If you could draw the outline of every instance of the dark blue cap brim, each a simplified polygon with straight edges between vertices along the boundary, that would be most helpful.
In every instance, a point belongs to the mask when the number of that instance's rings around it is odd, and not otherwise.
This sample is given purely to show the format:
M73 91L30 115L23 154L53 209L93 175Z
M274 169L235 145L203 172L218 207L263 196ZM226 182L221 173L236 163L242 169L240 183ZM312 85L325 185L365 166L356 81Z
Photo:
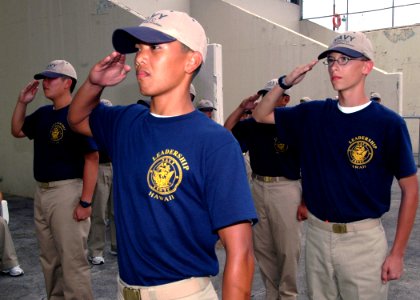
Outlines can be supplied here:
M147 27L131 27L118 29L114 31L112 38L112 42L115 50L120 53L124 54L137 52L138 49L134 46L141 41L148 44L159 44L171 42L175 41L176 39L166 34L151 28Z
M348 48L342 47L336 47L327 50L323 52L318 56L318 60L326 57L332 52L338 52L343 54L352 58L357 58L364 57L364 55L363 54L359 52Z
M45 72L39 73L34 75L34 79L38 80L46 78L57 78L65 76L65 75L58 73L46 71Z
M264 89L259 90L257 93L257 94L261 96L261 95L264 96L266 96L264 95L268 93L268 91Z

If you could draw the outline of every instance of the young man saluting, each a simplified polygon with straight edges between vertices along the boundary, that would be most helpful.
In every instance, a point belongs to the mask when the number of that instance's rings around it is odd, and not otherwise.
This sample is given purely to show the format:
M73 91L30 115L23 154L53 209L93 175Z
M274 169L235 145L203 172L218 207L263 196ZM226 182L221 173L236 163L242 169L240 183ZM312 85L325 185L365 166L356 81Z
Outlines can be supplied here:
M365 92L365 81L373 66L373 46L362 32L346 32L336 37L329 48L318 56L327 66L331 82L338 95L338 100L313 101L290 108L274 108L277 96L293 85L298 84L317 61L298 67L288 75L279 78L279 84L268 93L254 111L256 121L276 124L279 132L300 149L303 195L309 212L306 248L306 268L309 299L387 299L388 280L398 279L402 274L404 253L414 221L418 200L417 168L414 162L409 135L404 120L394 112L381 105L370 101ZM391 185L394 177L398 180L401 191L401 202L395 239L389 253L387 253L387 240L380 220L381 216L389 210Z
M114 52L95 65L76 96L69 115L69 121L76 131L94 137L110 156L114 167L115 207L119 268L119 299L132 299L138 295L160 299L173 299L187 297L191 299L218 299L208 277L218 274L218 264L215 252L215 244L219 237L226 249L227 256L223 282L223 299L245 299L250 297L251 285L254 268L251 227L251 222L257 220L249 190L240 148L230 133L195 109L190 99L189 88L192 80L205 59L207 46L207 38L201 25L185 13L165 10L156 12L137 27L118 29L113 33L113 46L119 52ZM98 106L100 95L105 87L120 83L131 68L125 64L125 53L135 53L136 76L142 95L151 96L150 110L140 105L106 107Z

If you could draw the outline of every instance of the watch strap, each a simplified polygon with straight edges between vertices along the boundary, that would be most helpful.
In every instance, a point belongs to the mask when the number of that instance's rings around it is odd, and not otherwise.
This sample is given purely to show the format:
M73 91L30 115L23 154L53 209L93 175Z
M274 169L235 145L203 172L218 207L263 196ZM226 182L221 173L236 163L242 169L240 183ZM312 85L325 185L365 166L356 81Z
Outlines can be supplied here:
M278 83L280 87L284 90L290 89L293 85L287 85L285 82L286 75L281 76L278 80Z
M92 204L91 202L85 201L81 199L79 201L80 206L84 207L82 208L87 208L91 206Z

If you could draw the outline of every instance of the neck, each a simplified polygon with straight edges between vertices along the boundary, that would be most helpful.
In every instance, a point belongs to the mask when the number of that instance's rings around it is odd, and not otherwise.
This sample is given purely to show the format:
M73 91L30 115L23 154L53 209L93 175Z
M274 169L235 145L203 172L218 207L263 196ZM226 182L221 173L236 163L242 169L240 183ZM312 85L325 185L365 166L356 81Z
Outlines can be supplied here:
M54 101L53 102L54 109L57 110L67 106L70 105L71 101L72 101L72 97L70 93L66 94L55 98L50 100Z
M183 115L191 112L195 109L190 97L189 90L189 81L181 84L176 88L161 94L152 96L152 99L150 107L150 112L153 113L164 116L172 116Z
M364 87L361 87L356 89L339 91L338 94L338 98L339 104L343 107L350 107L359 106L365 104L370 101L368 97L366 95L364 91Z

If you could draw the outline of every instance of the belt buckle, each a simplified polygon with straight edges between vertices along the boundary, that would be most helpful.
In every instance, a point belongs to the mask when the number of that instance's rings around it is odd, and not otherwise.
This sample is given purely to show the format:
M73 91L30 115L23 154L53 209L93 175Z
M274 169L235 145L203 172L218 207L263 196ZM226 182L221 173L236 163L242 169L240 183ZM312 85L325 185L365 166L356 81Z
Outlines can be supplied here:
M128 287L124 287L123 290L123 296L124 300L141 300L141 293L139 289L132 288Z
M263 182L268 183L272 182L272 180L273 182L272 177L267 176L263 176Z
M39 186L42 188L47 189L45 188L49 188L49 182L40 182Z
M347 228L346 224L341 224L335 223L333 224L332 225L332 229L334 233L340 234L347 233Z

